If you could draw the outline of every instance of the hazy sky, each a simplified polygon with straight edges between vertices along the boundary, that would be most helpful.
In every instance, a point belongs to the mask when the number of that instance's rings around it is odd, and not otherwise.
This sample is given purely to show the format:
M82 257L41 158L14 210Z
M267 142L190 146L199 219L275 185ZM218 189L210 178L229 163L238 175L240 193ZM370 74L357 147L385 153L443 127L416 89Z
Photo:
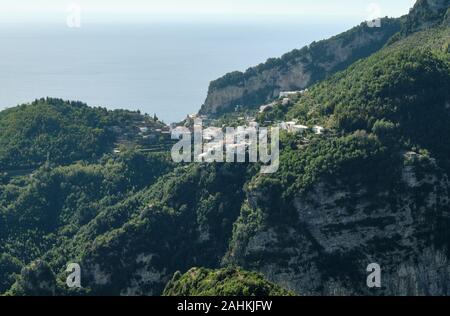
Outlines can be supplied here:
M153 15L162 15L166 17L175 16L201 16L206 17L214 15L252 15L256 16L279 15L290 15L308 17L330 16L338 18L348 16L357 17L363 20L370 16L370 5L375 3L377 9L371 9L378 11L383 16L399 16L407 13L416 0L290 0L73 0L0 0L0 21L13 21L17 22L26 21L51 21L57 19L64 19L70 5L75 4L81 8L83 15L92 21L118 18L131 21L137 17L143 17Z

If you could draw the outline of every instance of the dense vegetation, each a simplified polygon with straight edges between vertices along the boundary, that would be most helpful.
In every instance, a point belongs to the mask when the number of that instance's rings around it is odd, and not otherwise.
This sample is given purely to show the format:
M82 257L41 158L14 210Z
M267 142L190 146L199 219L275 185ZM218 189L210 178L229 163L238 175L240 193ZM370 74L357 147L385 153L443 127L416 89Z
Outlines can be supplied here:
M446 160L450 152L450 146L446 140L450 127L448 123L450 116L448 111L450 95L450 73L448 47L449 43L448 36L450 32L448 28L442 28L430 32L420 33L392 46L373 56L352 66L347 70L316 86L293 107L284 111L286 116L306 122L323 124L339 133L352 133L358 130L376 134L386 145L406 149L417 148L431 151L440 158Z
M265 280L263 276L257 273L245 271L241 269L229 268L218 270L210 270L202 268L194 268L182 275L178 272L174 275L172 279L165 288L163 295L168 296L264 296L288 296L294 294Z
M449 251L449 230L448 206L446 202L449 187L438 188L433 187L448 180L450 148L447 138L450 133L450 80L449 27L441 26L396 40L386 48L313 87L291 106L278 105L272 111L262 114L259 120L296 120L305 125L319 124L328 128L328 135L320 137L282 136L283 146L279 172L270 177L256 176L247 187L248 200L243 206L240 217L236 222L227 262L240 265L247 269L270 269L274 266L280 266L281 274L288 268L293 275L312 275L316 270L305 272L298 265L305 264L320 267L331 262L333 266L363 264L364 258L380 256L380 252L405 252L405 258L415 258L409 269L414 272L423 268L420 262L429 260L431 266L442 260L442 269L448 271L447 259L441 259L441 253L422 258L425 249L443 248L446 257ZM342 229L349 235L361 229L367 235L366 226L386 227L403 205L396 200L407 194L413 194L415 203L413 207L417 227L422 220L429 231L416 242L421 245L404 250L383 244L381 235L374 239L374 250L368 242L365 248L356 247L350 250L323 250L333 242L324 237L330 234L340 235L336 230L342 220ZM324 281L332 280L326 287L325 293L331 289L344 293L368 294L361 285L346 282L364 277L340 270L336 275L332 268L327 268L328 277L316 276ZM443 274L427 284L420 284L412 279L419 277L413 272L410 276L410 289L386 286L383 293L397 293L401 291L417 294L432 293L431 287L439 288L439 284L448 283L449 278ZM290 267L288 258L278 259L291 247L299 250L308 249L308 262L303 262L305 256L299 257L297 265ZM407 170L414 170L421 182L427 177L435 180L426 184L422 182L405 185ZM442 190L437 205L429 206L422 199L435 190ZM315 221L311 234L316 233L323 226L319 239L310 240L312 236L304 233L310 215ZM270 247L253 249L254 243L267 241L261 236L268 239ZM390 267L392 275L396 274L395 268L398 263L387 260L385 265ZM376 220L368 219L381 209L388 211ZM311 284L301 280L296 284L305 291ZM316 219L310 212L323 212L326 217ZM398 243L405 237L395 236L391 242ZM335 283L338 275L347 275ZM445 286L439 290L448 293ZM366 218L361 221L361 211ZM277 248L278 257L272 253ZM411 193L411 186L418 188ZM326 222L333 217L333 223ZM413 154L413 159L405 153Z
M109 111L104 108L92 108L80 102L69 102L58 99L45 98L31 103L8 109L0 112L0 171L19 169L30 169L38 167L47 161L56 164L67 164L81 160L94 161L99 158L105 153L111 151L118 135L113 131L112 127L128 127L146 118L136 112L121 110Z
M122 208L122 216L128 217L135 210L131 200L128 204L119 204L132 197L160 176L172 169L172 165L167 155L151 154L145 154L135 151L130 151L115 157L105 157L96 164L85 164L81 163L53 168L43 167L33 174L33 178L15 178L8 183L0 186L0 252L2 256L0 262L0 273L10 276L6 278L2 278L2 282L11 283L11 271L20 272L21 266L41 257L47 252L62 245L69 244L73 237L88 223L92 226L99 223L101 214L107 214L108 223L104 222L110 230L114 226L114 220L120 220L119 215L115 215L118 203Z
M11 295L226 295L291 295L276 284L300 294L394 294L449 295L450 185L450 146L447 140L450 130L450 27L443 25L426 24L426 11L416 25L435 27L418 33L403 32L394 37L387 47L316 85L288 106L279 105L259 117L259 121L295 119L306 125L320 124L327 128L325 135L281 133L280 171L271 175L261 175L256 164L203 164L173 165L167 153L145 153L135 148L124 148L120 154L110 154L117 136L113 130L127 130L146 117L138 113L90 108L81 103L47 99L3 111L0 115L0 165L2 170L13 168L33 168L33 172L25 176L0 175L0 293ZM374 292L366 288L364 267L375 260L383 265L383 288ZM80 263L82 270L82 289L68 289L65 285L66 265L73 262ZM218 121L233 124L235 116L229 115Z

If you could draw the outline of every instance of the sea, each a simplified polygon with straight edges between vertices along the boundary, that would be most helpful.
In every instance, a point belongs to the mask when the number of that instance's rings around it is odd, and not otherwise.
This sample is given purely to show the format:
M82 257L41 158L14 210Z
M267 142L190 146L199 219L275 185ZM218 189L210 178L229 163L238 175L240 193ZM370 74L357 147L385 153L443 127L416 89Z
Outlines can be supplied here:
M84 23L77 27L70 27L64 23L0 23L0 110L47 96L82 101L91 106L102 106L110 109L123 108L156 115L167 123L180 121L189 114L197 112L205 100L209 83L227 73L236 70L243 71L272 57L278 57L292 50L339 33L359 24L357 19L324 20L311 17L262 17L254 19L241 18L237 19L165 21Z

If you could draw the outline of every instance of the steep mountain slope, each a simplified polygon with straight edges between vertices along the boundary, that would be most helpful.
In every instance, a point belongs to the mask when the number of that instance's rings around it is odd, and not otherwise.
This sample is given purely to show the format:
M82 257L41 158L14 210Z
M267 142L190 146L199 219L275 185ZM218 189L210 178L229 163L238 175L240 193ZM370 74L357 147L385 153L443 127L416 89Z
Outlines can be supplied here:
M219 267L221 263L241 266L247 270L260 272L269 280L296 293L311 294L448 294L448 247L450 220L449 195L450 191L449 168L450 147L445 140L449 134L450 108L450 79L448 43L449 28L439 27L432 30L411 35L314 87L287 111L287 116L311 123L321 123L333 131L327 135L311 137L307 146L302 145L302 138L284 135L280 171L273 175L262 175L229 166L199 166L196 172L180 169L174 176L176 186L169 180L170 191L161 196L156 185L147 192L151 207L144 207L140 214L118 229L99 236L80 258L88 277L87 287L95 294L160 294L174 271L187 271L190 266ZM370 291L366 285L366 267L372 263L379 263L383 270L383 289ZM206 211L208 222L216 229L204 230L197 220ZM226 219L226 226L218 225Z
M43 261L39 263L39 267L49 266L56 274L61 286L54 289L58 294L78 294L78 290L69 291L64 286L65 267L69 261L81 263L83 271L83 294L104 295L160 295L166 284L176 271L186 271L194 266L218 267L227 247L232 231L232 226L238 216L244 196L242 188L247 178L251 178L252 172L246 173L247 165L202 166L181 167L161 178L155 183L132 194L108 202L90 222L80 227L64 227L52 247L44 254L39 256ZM22 272L12 290L12 294L21 295L38 292L33 284L33 278L40 270L32 269L30 274ZM5 264L4 270L10 266Z
M280 291L254 273L228 267L240 266L245 270L258 272L278 286L299 294L450 295L450 144L447 139L450 131L450 28L442 18L440 23L421 21L416 24L427 25L423 31L399 34L382 50L315 85L293 105L276 107L259 118L264 121L266 115L274 120L294 119L306 125L320 124L328 128L324 135L281 134L280 171L271 175L260 175L256 164L199 164L174 167L165 157L127 151L118 157L106 156L95 164L78 164L57 168L42 167L32 178L6 179L0 185L0 292L15 295L55 294L76 295L161 295L166 288L166 294L245 294L255 285L267 292ZM66 264L78 262L82 269L82 289L69 289L65 286ZM367 265L378 262L382 270L382 288L370 289L366 286ZM443 6L436 16L442 17L447 8ZM415 10L420 10L426 2L421 1ZM193 266L217 270L191 269Z
M227 242L231 236L232 226L238 215L243 198L242 188L247 178L246 166L231 165L199 167L178 170L163 178L148 191L146 206L139 209L137 214L123 226L98 237L82 253L81 262L85 272L86 286L95 294L150 295L160 295L175 271L185 271L194 266L217 267L227 248Z
M311 139L307 147L297 147L301 140L292 139L281 158L281 171L269 177L256 176L248 186L247 199L235 227L232 241L226 262L263 273L270 280L293 291L314 294L387 294L434 295L449 294L449 262L450 194L449 169L450 146L447 140L450 133L450 27L440 26L435 29L411 35L314 87L291 108L285 109L287 117L311 124L318 123L325 125L332 131L328 136ZM383 270L383 288L372 292L365 286L366 267L372 263L379 263Z
M214 81L210 85L207 98L200 111L201 114L216 115L232 111L234 111L235 106L240 105L251 108L265 103L278 97L280 91L301 90L323 79L328 75L344 69L357 60L366 57L380 49L401 27L401 19L385 19L381 20L381 27L370 27L365 23L337 36L310 45L299 50L295 50L277 59L270 59L265 63L249 69L245 73L239 72L230 73Z
M67 263L66 259L76 253L77 247L84 247L89 241L84 235L94 236L121 226L130 219L131 214L142 205L136 202L139 192L151 184L162 175L172 170L172 164L165 155L153 154L145 154L138 152L127 152L115 157L104 157L103 161L89 165L80 163L68 166L51 168L44 167L35 172L32 177L17 178L0 185L0 280L0 292L2 293L9 289L14 282L14 274L20 273L22 268L31 262L44 256L53 258L52 263L58 267L55 272ZM61 257L63 262L57 262Z

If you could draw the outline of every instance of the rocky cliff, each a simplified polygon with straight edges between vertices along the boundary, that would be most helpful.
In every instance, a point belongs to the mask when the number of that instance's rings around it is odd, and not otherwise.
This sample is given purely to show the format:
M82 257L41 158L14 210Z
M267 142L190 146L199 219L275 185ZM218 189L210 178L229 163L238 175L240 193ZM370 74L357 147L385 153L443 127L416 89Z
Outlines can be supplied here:
M407 18L404 26L403 27L402 33L408 34L429 28L437 25L443 22L450 23L450 13L449 9L450 5L450 0L420 0L416 2L416 3Z
M449 196L450 192L450 146L444 135L449 135L450 107L449 27L444 24L408 36L311 88L288 112L287 118L312 123L319 121L334 131L326 137L310 140L307 146L300 146L292 140L281 154L279 173L269 176L257 176L247 187L247 196L234 230L233 238L224 263L240 265L246 269L258 271L271 281L287 289L308 294L431 295L448 295L450 280L449 244L450 214ZM369 289L366 284L367 268L372 262L380 265L383 272L381 289Z
M266 195L257 190L249 193L248 207L252 210L245 212L238 222L243 225L236 233L227 261L261 273L271 281L296 293L334 295L374 294L401 295L449 295L450 264L445 253L437 249L448 236L443 232L450 227L449 204L450 183L440 170L421 176L414 167L404 167L397 180L396 190L375 190L359 183L344 180L335 182L318 181L306 195L296 195L291 204L279 212L291 214L289 222L274 224L273 220L251 228L255 212L265 217L274 210L264 209ZM378 263L383 270L382 289L371 290L366 286L367 268L372 263Z
M200 111L201 114L215 115L234 110L236 105L242 105L249 108L261 105L277 97L281 91L301 90L319 81L329 75L345 68L359 59L366 57L380 49L401 27L401 19L385 19L381 20L381 27L370 27L365 23L337 36L319 42L315 42L308 46L288 53L280 58L270 59L265 63L249 69L245 72L236 72L230 73L214 81L210 85L206 100Z

